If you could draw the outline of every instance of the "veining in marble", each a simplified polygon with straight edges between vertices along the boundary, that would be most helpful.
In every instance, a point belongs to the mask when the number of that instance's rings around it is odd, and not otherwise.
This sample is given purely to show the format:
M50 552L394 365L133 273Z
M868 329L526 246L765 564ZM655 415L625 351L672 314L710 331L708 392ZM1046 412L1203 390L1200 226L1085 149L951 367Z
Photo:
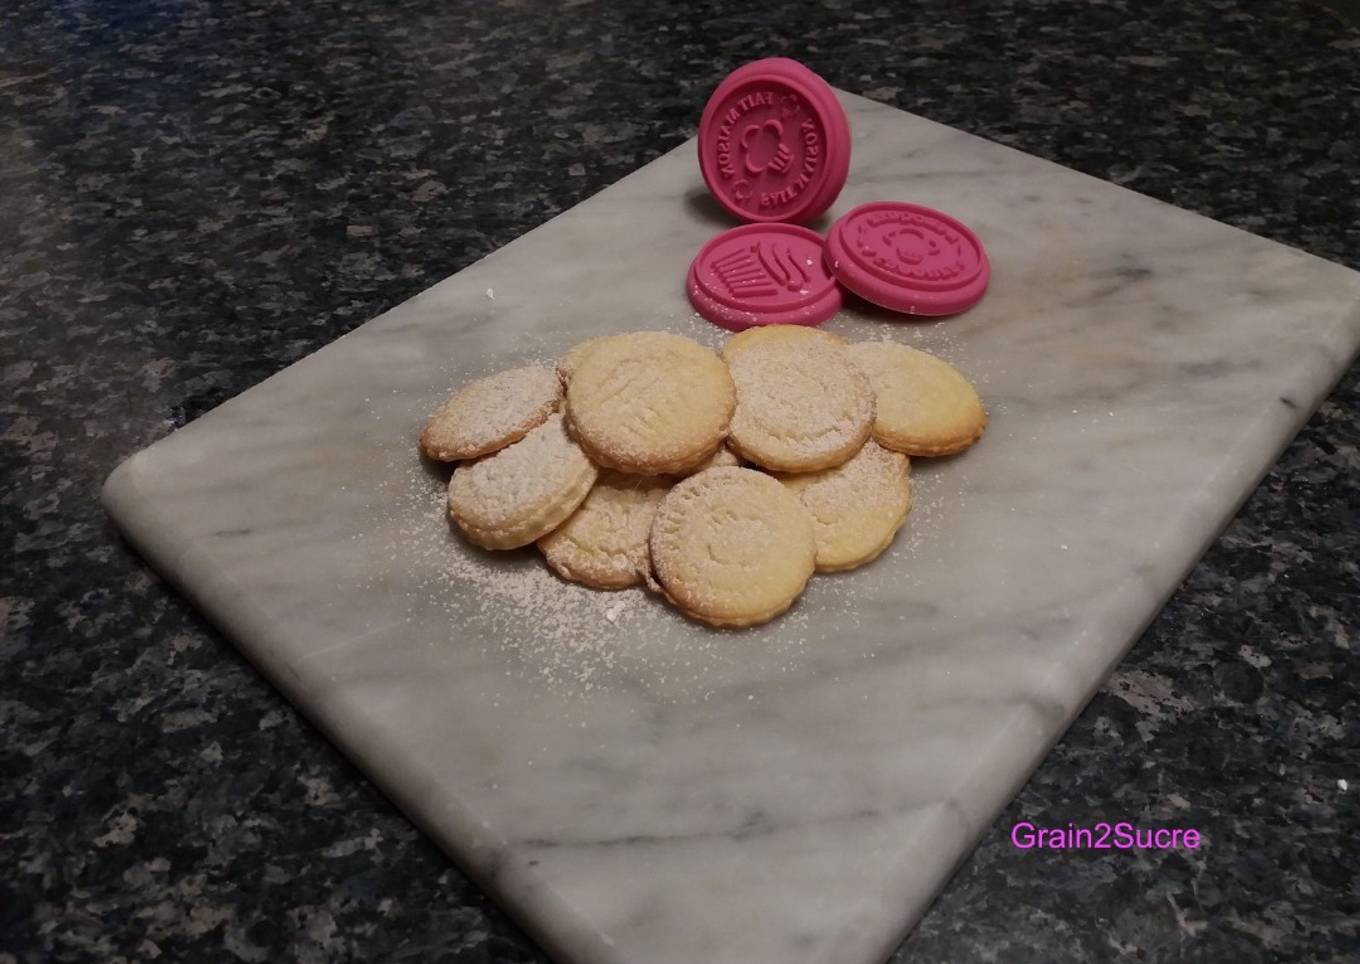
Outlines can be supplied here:
M684 302L683 269L701 242L726 225L703 193L689 144L203 417L124 464L104 493L113 517L156 567L169 575L407 812L565 962L871 963L886 958L955 866L1078 711L1352 357L1360 337L1360 274L957 131L847 95L855 138L853 176L827 221L862 201L896 196L958 215L985 240L994 263L991 290L978 308L948 322L905 323L858 304L828 325L848 338L891 337L942 353L977 381L993 420L984 442L963 457L917 466L920 507L896 546L866 571L818 580L790 617L748 634L710 634L635 596L620 596L621 613L589 622L590 608L553 625L506 617L506 606L532 604L458 576L479 565L526 572L532 558L488 559L461 545L440 518L437 477L420 466L412 443L425 413L461 377L559 351L589 335L650 325L708 334ZM577 665L533 642L549 628L574 641L590 674L547 674L533 660Z

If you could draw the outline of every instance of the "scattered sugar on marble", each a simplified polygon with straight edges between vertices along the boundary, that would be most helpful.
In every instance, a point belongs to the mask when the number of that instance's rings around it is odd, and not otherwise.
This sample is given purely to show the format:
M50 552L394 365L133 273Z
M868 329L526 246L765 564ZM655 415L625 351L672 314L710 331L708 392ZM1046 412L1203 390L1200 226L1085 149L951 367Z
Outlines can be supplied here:
M392 535L400 545L393 579L409 589L411 611L448 620L451 644L472 639L489 656L504 652L507 673L534 678L560 692L586 697L596 690L640 687L666 702L703 700L737 668L751 669L751 640L742 634L721 634L695 627L641 589L604 592L568 583L553 575L534 548L505 553L484 552L466 544L451 531L445 516L445 485L413 456L394 451L390 463L396 491L378 492L397 525ZM806 613L789 614L760 644L765 656L760 671L771 676L795 671L808 650L799 630L806 627Z
M861 603L874 594L873 584L855 577L874 570L814 577L806 593L789 612L763 628L721 633L689 624L662 601L639 589L604 592L565 582L552 573L533 548L506 553L483 552L463 542L449 527L446 509L447 472L440 476L425 466L404 437L387 450L388 475L375 492L371 510L398 547L392 570L381 578L406 590L411 617L434 612L449 623L449 645L476 645L490 657L500 656L509 674L535 679L559 693L587 698L593 691L641 688L661 702L705 701L740 678L756 681L796 675L838 648L838 635L861 628ZM903 530L885 555L921 559L930 537L932 510L947 496L933 476L915 479L915 507ZM513 359L488 359L476 372L447 370L453 385L515 365L552 364L565 348L560 333L526 336ZM670 328L717 349L727 336L699 318L648 319L649 326ZM898 585L915 581L909 569L893 577Z

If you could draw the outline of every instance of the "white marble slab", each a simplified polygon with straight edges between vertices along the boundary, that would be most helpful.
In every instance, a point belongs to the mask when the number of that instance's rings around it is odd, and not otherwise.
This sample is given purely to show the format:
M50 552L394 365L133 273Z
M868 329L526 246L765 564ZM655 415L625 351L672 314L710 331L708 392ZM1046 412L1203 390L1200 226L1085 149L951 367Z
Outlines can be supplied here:
M1360 275L992 143L847 95L854 133L852 181L831 215L876 198L910 199L955 213L986 241L996 271L988 297L971 313L942 323L904 323L850 309L828 326L847 337L891 337L941 352L977 381L993 418L985 440L964 457L918 467L918 510L891 551L866 571L818 579L793 613L763 630L719 635L685 622L639 593L595 594L556 582L531 552L492 557L462 545L442 520L442 479L419 463L414 442L425 414L463 377L545 356L599 333L653 326L717 337L689 314L683 273L698 245L725 225L703 193L692 144L686 144L579 206L127 460L105 487L107 509L143 554L198 602L251 659L557 958L578 964L868 964L886 957L1318 402L1360 343Z

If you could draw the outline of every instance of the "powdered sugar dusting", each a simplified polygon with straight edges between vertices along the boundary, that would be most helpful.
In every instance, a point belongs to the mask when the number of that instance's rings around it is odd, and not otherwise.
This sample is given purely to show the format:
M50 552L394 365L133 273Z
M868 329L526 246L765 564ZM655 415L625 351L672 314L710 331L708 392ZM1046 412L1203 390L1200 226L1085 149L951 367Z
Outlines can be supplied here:
M713 351L689 339L666 332L641 331L600 342L584 355L570 380L567 397L573 432L599 464L641 474L661 474L684 471L712 451L725 436L736 399L727 368Z
M561 400L562 388L554 370L543 366L523 366L472 381L460 389L433 414L424 435L424 445L432 455L449 459L484 454L517 439L544 420Z
M720 632L689 622L661 599L640 588L604 592L568 582L553 574L535 547L496 553L469 545L447 520L445 473L411 453L393 450L389 458L389 478L372 502L373 525L394 543L388 572L374 574L374 585L400 586L407 599L410 622L447 627L447 639L433 644L475 648L489 662L504 663L506 672L583 699L598 691L646 693L654 701L674 703L702 701L735 683L795 673L819 652L809 635L808 612L801 603L770 626L739 632Z
M867 382L849 362L839 347L802 339L797 342L755 343L727 359L737 391L737 407L731 427L734 442L743 453L760 461L774 460L774 467L798 469L798 462L822 459L860 445L873 419L873 395Z
M526 515L540 512L585 473L590 474L581 484L588 486L596 474L578 445L567 435L561 414L554 414L542 425L514 444L488 457L462 465L455 471L448 498L460 520L482 529L500 529L518 524Z
M382 551L369 588L398 589L407 602L408 622L421 627L431 646L469 647L506 673L550 688L554 693L583 699L602 691L644 694L657 703L692 703L736 687L803 674L843 651L846 634L855 634L865 615L915 582L913 567L932 564L927 555L940 505L958 501L930 466L917 479L913 513L886 555L913 559L913 566L875 564L854 573L816 575L794 607L770 624L741 631L716 631L688 621L665 602L642 589L600 591L569 583L553 574L534 547L502 553L482 550L464 541L448 521L446 498L449 469L422 460L407 441L414 434L409 424L393 435L402 442L386 450L385 478L374 490L366 534ZM531 360L551 366L562 352L561 336L546 332L523 339L513 359L489 358L478 369L491 372ZM669 326L715 348L727 336L700 319L682 319Z

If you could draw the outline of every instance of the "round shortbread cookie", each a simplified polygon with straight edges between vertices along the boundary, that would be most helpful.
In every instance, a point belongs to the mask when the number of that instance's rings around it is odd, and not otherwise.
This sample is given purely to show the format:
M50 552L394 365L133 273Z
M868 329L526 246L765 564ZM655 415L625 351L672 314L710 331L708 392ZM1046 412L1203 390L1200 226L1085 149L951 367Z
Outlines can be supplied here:
M851 460L842 465L815 473L781 476L780 480L797 495L812 518L816 543L816 567L818 571L840 571L856 568L873 560L887 548L905 521L912 506L909 459L905 455L885 449L870 440Z
M573 345L562 357L557 364L557 373L564 385L570 381L580 363L588 353L609 339L616 336L605 335L591 338Z
M987 424L987 416L977 393L969 382L952 366L931 354L892 342L866 342L849 345L845 350L848 358L866 374L875 392L877 412L873 430L874 439L884 447L913 456L944 456L964 451L981 436Z
M765 622L785 611L800 594L814 571L816 551L812 520L797 497L772 477L751 469L726 467L709 470L677 483L659 503L650 537L651 566L667 597L688 616L717 627L736 628Z
M800 325L766 325L749 328L730 337L723 344L721 354L724 360L730 362L735 355L752 346L783 343L821 344L842 347L847 343L838 336L815 327Z
M764 344L753 344L730 355L727 362L737 389L737 407L731 424L729 444L742 458L775 472L811 472L841 464L853 456L869 436L874 418L874 397L868 381L848 359L841 346L805 339L776 339Z
M725 437L735 405L735 391L728 370L714 352L687 338L662 332L642 332L611 337L585 354L572 376L567 391L567 412L572 433L596 464L636 475L683 474L712 455Z
M693 475L711 468L726 467L737 467L743 464L739 457L725 444L720 446L711 456L689 471L687 475Z
M656 507L673 483L669 479L637 476L607 471L601 475L583 503L561 526L538 540L538 545L549 565L564 578L600 589L624 588L640 583L649 569L648 539Z
M527 545L561 525L586 498L599 472L578 445L567 435L561 414L554 414L542 425L517 442L491 456L459 466L452 475L447 495L450 514L470 542L491 549L509 549Z
M545 421L557 407L563 395L562 385L552 369L542 366L528 366L509 370L471 382L453 395L431 416L420 437L420 447L432 460L451 461L478 457L498 450L522 438Z

